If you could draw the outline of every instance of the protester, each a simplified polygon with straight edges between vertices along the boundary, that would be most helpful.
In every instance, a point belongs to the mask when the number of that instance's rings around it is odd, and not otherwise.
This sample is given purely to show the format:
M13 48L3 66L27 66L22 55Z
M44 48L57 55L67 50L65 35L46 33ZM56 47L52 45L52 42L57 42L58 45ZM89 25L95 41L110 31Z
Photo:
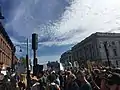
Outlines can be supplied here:
M10 84L10 80L7 75L5 75L1 73L1 68L0 70L0 90L15 90L15 88L13 88L11 82Z
M18 82L19 90L25 90L25 83L23 81L23 75L20 76L20 81Z
M35 68L35 71L33 77L31 81L32 81L32 85L31 90L45 90L45 88L42 83L41 81L41 77L42 78L44 74L42 70L41 72L41 69L40 69L38 64Z
M68 80L66 90L79 90L79 87L76 81L74 80L76 80L76 76L74 74L70 74L69 78L67 78Z
M94 65L91 69L86 66L77 69L72 67L73 68L66 69L63 71L56 71L52 68L53 69L44 71L39 68L39 66L38 64L34 72L35 73L31 73L30 81L31 85L31 87L30 85L31 90L120 90L120 69L114 68L109 68L104 66ZM25 90L27 89L25 85L25 83L22 76L14 72L14 73L9 70L9 74L7 71L7 75L5 75L0 72L0 90ZM17 89L17 86L19 86L19 89ZM12 76L11 74L12 72Z
M90 84L87 80L85 76L85 73L82 71L78 71L77 74L78 79L80 80L81 84L80 90L92 90L92 88Z
M109 75L108 74L107 82L108 88L111 90L120 90L120 75L117 73L113 73Z
M49 78L49 85L47 86L47 90L60 90L60 89L59 85L55 83L56 77L56 75L52 73L51 75L50 73L48 80Z

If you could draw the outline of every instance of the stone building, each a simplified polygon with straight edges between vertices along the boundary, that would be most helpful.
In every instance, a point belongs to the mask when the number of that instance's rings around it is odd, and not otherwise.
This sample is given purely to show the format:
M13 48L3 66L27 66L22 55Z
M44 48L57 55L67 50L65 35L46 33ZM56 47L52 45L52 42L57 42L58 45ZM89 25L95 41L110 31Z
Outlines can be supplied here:
M72 52L73 51L69 50L65 52L61 55L60 62L61 63L62 63L64 67L69 66L70 66L72 59Z
M0 21L0 63L2 63L9 67L11 67L12 61L13 59L13 64L15 64L15 62L17 59L17 57L13 56L16 54L13 54L13 50L14 46L7 33L3 27Z
M92 61L103 62L107 64L108 64L107 57L106 58L106 53L104 45L105 42L107 42L107 46L109 57L111 64L113 64L115 66L120 66L120 33L103 33L98 32L94 33L79 43L73 47L72 48L72 55L73 61L71 62L78 61L79 63L86 62L88 60Z

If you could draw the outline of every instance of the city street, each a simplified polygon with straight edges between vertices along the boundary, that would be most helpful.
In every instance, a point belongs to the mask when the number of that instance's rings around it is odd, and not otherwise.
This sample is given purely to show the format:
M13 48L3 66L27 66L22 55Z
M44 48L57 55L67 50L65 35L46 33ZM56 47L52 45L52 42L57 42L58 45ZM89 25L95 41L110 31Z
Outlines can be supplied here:
M120 12L120 0L58 0L0 0L0 90L120 90Z

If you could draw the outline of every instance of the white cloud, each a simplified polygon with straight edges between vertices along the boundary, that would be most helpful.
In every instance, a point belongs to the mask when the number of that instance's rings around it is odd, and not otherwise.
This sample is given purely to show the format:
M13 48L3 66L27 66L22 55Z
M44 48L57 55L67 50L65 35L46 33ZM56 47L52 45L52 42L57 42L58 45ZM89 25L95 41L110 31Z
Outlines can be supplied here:
M120 32L120 1L118 0L66 0L71 6L65 8L65 13L63 7L64 9L63 3L60 3L60 0L50 0L52 1L46 0L21 0L21 1L20 5L15 8L14 12L13 20L6 25L12 25L14 30L17 31L20 36L31 37L31 34L34 32L38 33L40 39L44 37L50 38L51 39L45 42L39 42L39 44L50 46L54 44L57 45L75 44L75 43L79 42L91 34L91 33L100 31L105 32ZM45 63L48 61L48 57L50 61L53 60L59 60L59 56L53 56L55 55L51 56L44 56L38 57L39 61L39 63ZM16 44L27 44L23 42L20 43L19 41L12 38L12 41ZM58 18L56 13L60 12L61 16L62 17Z
M20 44L20 42L14 38L12 37L10 37L11 41L15 44Z
M81 33L83 36L78 36L79 38L80 39L76 39L74 40L79 42L82 38L87 36L92 33L98 31L102 31L106 32L110 30L118 27L120 23L120 19L115 19L120 16L119 12L120 6L120 1L116 0L114 0L114 3L113 0L102 0L98 1L94 0L76 0L77 2L71 6L72 12L71 10L71 14L74 14L70 16L74 16L70 19L69 19L65 22L61 22L61 26L60 26L62 31L64 32L65 30L68 31L72 29L73 29L81 27L85 29L85 32L83 34ZM109 21L109 23L105 23L107 22ZM64 16L63 19L64 21Z
M86 37L92 33L98 31L106 32L109 31L114 31L114 29L119 33L118 28L120 24L120 12L119 14L120 6L120 1L118 0L74 0L67 0L67 2L71 3L71 6L67 7L66 8L65 12L61 11L62 15L60 19L58 17L58 20L55 19L55 20L52 18L56 17L55 11L60 10L61 10L63 6L61 5L64 3L59 3L59 1L55 0L51 0L51 2L50 2L47 0L41 2L42 7L39 7L40 2L37 0L34 1L30 0L23 1L25 0L23 0L16 10L15 11L15 16L12 22L13 27L15 30L19 30L18 32L19 34L28 37L29 35L30 37L32 32L36 32L39 34L39 38L45 37L49 37L51 38L50 41L48 41L40 43L40 44L51 45L55 44L58 45L69 44L73 44L79 42ZM56 37L59 38L67 38L62 41L57 40L55 39ZM35 16L33 13L34 10L36 10L36 14L38 14L39 15L35 17ZM45 23L40 23L43 21ZM78 32L74 31L77 30L78 30ZM58 7L59 5L62 7ZM51 12L49 12L50 9ZM71 31L72 33L72 34L70 33ZM46 16L47 13L47 18ZM51 5L52 3L52 7ZM84 29L84 33L83 31ZM69 35L69 39L68 37Z
M98 31L102 31L106 32L119 26L120 22L120 20L115 18L120 17L119 8L120 10L120 1L116 0L114 0L114 3L113 0L102 0L98 1L94 0L75 0L69 9L65 11L65 12L61 21L60 20L59 30L61 33L65 33L71 31L69 30L73 30L77 29L81 30L82 27L83 29L84 27L85 31L84 33L79 32L79 34L77 33L72 33L75 34L75 37L73 37L71 37L72 40L78 42L84 37L85 37L94 32ZM76 36L77 37L80 39L75 39ZM105 23L107 22L109 21L109 23Z

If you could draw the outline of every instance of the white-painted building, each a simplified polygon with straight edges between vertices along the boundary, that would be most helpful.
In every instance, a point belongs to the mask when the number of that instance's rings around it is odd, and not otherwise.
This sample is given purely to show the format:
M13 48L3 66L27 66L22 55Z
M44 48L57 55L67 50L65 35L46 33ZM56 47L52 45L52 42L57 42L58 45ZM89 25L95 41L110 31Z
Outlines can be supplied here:
M77 61L81 63L82 62L84 62L88 60L94 61L105 62L103 63L108 63L106 55L105 47L104 46L104 42L107 42L107 46L109 55L109 57L111 64L112 64L117 67L118 65L120 68L120 33L102 33L98 32L96 33L95 33L91 35L79 43L73 47L72 48L72 59L73 61L71 62Z
M71 50L68 51L62 54L60 60L60 64L61 62L63 66L66 67L70 66L71 68L72 64L71 65L72 58L72 54Z

